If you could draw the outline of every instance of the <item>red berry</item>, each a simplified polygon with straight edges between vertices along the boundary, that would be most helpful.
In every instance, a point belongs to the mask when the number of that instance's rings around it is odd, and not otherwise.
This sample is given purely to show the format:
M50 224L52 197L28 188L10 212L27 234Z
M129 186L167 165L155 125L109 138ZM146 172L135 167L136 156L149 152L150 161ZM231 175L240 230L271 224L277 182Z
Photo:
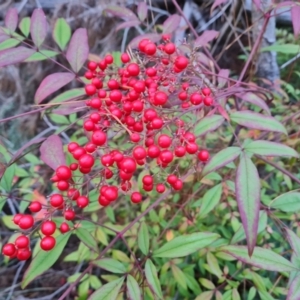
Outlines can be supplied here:
M74 171L78 169L78 164L76 163L71 163L69 167L70 169L70 170Z
M149 185L153 185L153 177L150 175L145 175L142 180L143 184L149 186Z
M142 201L142 197L141 193L137 192L133 192L131 196L131 199L132 203L138 203Z
M95 127L95 125L93 121L91 120L86 120L83 125L83 128L87 131L93 131Z
M142 39L139 43L138 47L141 52L145 52L145 49L148 43L151 42L149 39Z
M60 180L68 180L72 177L72 173L69 167L65 166L59 166L56 170L56 174Z
M68 209L64 212L64 216L66 220L73 220L75 217L75 213L72 209Z
M72 200L77 200L80 195L80 192L75 188L70 188L67 193L68 198Z
M154 67L150 67L146 69L146 74L150 77L156 76L157 72L157 71Z
M22 235L22 236L17 237L15 241L15 245L18 249L27 248L29 245L29 238L26 236Z
M116 162L121 162L123 160L124 156L122 153L117 150L114 150L114 152L112 152L113 158Z
M21 218L22 218L23 214L16 214L15 216L14 214L13 221L16 225L18 225Z
M126 157L120 162L120 166L121 170L122 170L126 173L133 173L136 169L136 163L134 159L130 157Z
M95 130L92 136L92 141L95 145L99 146L103 146L105 143L107 138L105 133L104 132L100 130L96 130L96 132Z
M100 117L99 113L95 112L89 115L91 116L89 117L92 122L96 124L101 120L101 115Z
M169 176L168 174L167 181L168 183L172 185L178 180L176 179L178 179L176 175L172 174L170 174Z
M203 95L206 96L210 96L211 92L210 88L206 87L203 87L205 88L201 88L203 89L201 90Z
M93 72L89 71L85 72L85 75L84 75L86 79L90 79L89 80L93 78L94 77Z
M107 200L111 201L115 201L118 197L118 189L114 186L110 186L112 187L108 187L104 190L103 195Z
M113 165L114 164L114 160L112 155L110 154L105 154L101 157L101 161L102 165L108 167Z
M96 109L100 109L102 105L102 100L98 98L94 98L90 100L90 107Z
M173 158L173 153L169 150L164 150L160 153L159 157L162 162L167 164L171 162L172 162Z
M198 145L195 143L191 143L187 144L185 148L186 148L186 151L190 154L195 154L198 150Z
M167 94L164 92L160 91L158 92L154 95L153 104L156 105L163 105L167 102L168 98Z
M93 85L98 89L102 88L103 86L102 80L101 82L98 78L93 78L91 84L92 82L92 86Z
M151 123L153 128L154 129L158 129L162 128L163 124L163 120L161 118L157 117L155 117L152 121Z
M109 95L110 100L114 102L120 102L123 96L121 92L118 90L112 90Z
M174 190L181 190L183 186L183 184L181 180L179 179L177 179L177 180L173 185Z
M186 152L186 148L183 146L178 146L176 147L174 152L176 157L182 157L184 156Z
M75 159L79 159L82 155L86 153L85 149L84 149L80 147L79 147L72 152L74 160Z
M132 178L133 174L134 173L127 173L122 170L120 170L119 175L119 177L123 180L130 180Z
M210 156L208 151L206 150L201 150L200 152L199 150L198 156L199 160L203 162L209 161L208 160Z
M71 153L80 146L75 142L70 142L68 145L68 151Z
M89 205L89 199L85 196L80 196L76 201L78 207L83 208Z
M107 64L112 64L114 60L112 55L109 54L104 57L106 58L104 58Z
M194 134L190 132L186 132L183 137L184 137L185 140L189 142L195 142L196 138Z
M143 185L143 189L147 192L149 192L153 190L153 185Z
M106 205L107 207L110 203L110 201L103 196L101 194L98 199L99 204L105 207Z
M140 72L140 68L139 68L138 64L134 63L130 63L127 67L128 68L126 68L130 76L138 76Z
M96 92L96 87L94 85L90 84L89 84L85 86L85 91L88 96L91 96L95 94Z
M190 102L194 105L199 105L202 101L202 96L198 93L194 93L192 94L191 94L190 98Z
M42 234L47 235L45 236L49 236L51 235L55 232L56 228L56 223L52 221L48 220L48 221L43 222L41 226L41 230Z
M5 244L2 249L2 254L6 256L11 256L15 254L16 250L16 248L14 244L12 243L7 243L9 244Z
M133 152L133 155L136 160L140 160L143 159L147 156L147 153L145 149L141 146L138 146L134 148L132 154Z
M91 172L91 169L89 168L85 168L79 167L79 171L83 174L87 174Z
M130 135L130 140L135 143L139 142L140 140L140 135L138 133L134 133Z
M57 186L58 190L63 191L64 191L68 190L69 186L69 183L67 181L61 180L57 182Z
M187 58L184 56L178 56L175 60L174 65L180 70L182 70L186 68L189 62Z
M148 156L151 158L157 158L159 156L160 152L160 148L158 146L154 145L150 145L148 148Z
M186 100L188 96L187 92L186 91L182 91L178 94L178 98L182 101Z
M105 167L104 175L106 179L108 179L112 178L114 174L110 169L106 168Z
M163 134L159 136L158 139L158 145L163 148L168 148L171 144L172 143L172 139L167 135L165 134Z
M21 229L26 230L32 228L32 227L34 224L34 218L30 215L23 215L20 219L18 224Z
M31 254L31 251L27 248L23 249L19 249L17 252L17 256L16 254L18 260L23 261L24 261L30 258Z
M121 185L121 189L125 192L129 191L130 190L132 185L131 184L129 181L125 181L127 182L122 182Z
M56 243L56 239L54 237L50 236L45 236L47 237L43 237L40 242L40 246L42 250L47 251L48 251L54 248Z
M97 63L93 61L89 61L87 66L90 71L95 71L96 70L98 65L97 64Z
M50 202L51 206L57 208L57 207L61 207L63 205L64 201L63 197L61 196L63 195L57 194L52 194L50 197Z
M79 165L83 168L91 168L94 164L94 157L90 154L85 154L81 156L78 161Z
M211 106L213 103L213 99L210 97L208 96L204 98L203 101L204 105L209 106Z
M31 212L39 212L42 208L42 207L41 203L37 201L33 201L29 206L30 207L28 207Z
M161 183L159 184L157 184L156 189L157 192L160 193L164 193L165 189L165 185Z
M126 53L122 53L121 56L121 61L124 63L128 63L130 60L130 58L128 54Z
M65 222L64 222L60 225L60 229L59 227L61 233L65 233L69 231L70 230L69 225Z
M85 152L92 153L97 149L97 146L91 142L88 142L84 147L84 149L87 151ZM84 155L84 154L85 153L81 154ZM81 156L78 158L79 159Z
M156 52L156 45L154 43L150 42L145 46L144 51L145 53L150 56L154 55Z
M164 47L164 52L168 54L173 54L175 52L176 48L174 44L172 43L167 43Z

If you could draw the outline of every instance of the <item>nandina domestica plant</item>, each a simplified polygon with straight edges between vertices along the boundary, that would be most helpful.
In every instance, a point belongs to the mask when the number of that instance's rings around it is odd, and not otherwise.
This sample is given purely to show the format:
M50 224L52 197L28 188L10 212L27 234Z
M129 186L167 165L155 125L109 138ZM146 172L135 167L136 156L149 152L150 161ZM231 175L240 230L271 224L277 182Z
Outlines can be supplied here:
M49 180L53 185L45 203L33 201L11 218L19 233L2 246L2 254L9 259L31 260L22 280L22 288L53 266L74 235L80 242L78 250L68 256L69 261L86 262L85 269L77 273L59 299L65 299L75 285L94 290L88 299L116 299L125 295L129 299L167 299L178 292L182 298L210 299L214 295L218 300L223 296L219 290L225 287L233 294L238 294L237 286L231 282L238 273L242 272L241 264L249 265L263 270L279 272L290 278L289 291L290 299L299 293L299 268L294 262L298 257L299 239L292 230L284 227L293 251L292 262L279 252L263 247L259 234L265 229L270 209L279 210L290 194L284 193L266 206L262 196L261 181L256 162L261 160L279 170L299 184L300 180L291 173L265 157L300 158L296 150L280 142L264 140L264 136L271 134L286 135L287 131L283 124L273 116L266 102L271 96L269 90L243 82L245 71L259 46L255 44L239 78L230 78L228 70L221 69L208 52L205 56L217 71L212 73L199 58L199 54L217 35L211 31L208 36L197 36L193 42L176 45L172 39L172 32L177 26L179 15L172 15L165 22L161 33L136 37L129 45L128 51L114 56L110 54L100 57L89 53L87 29L79 28L71 35L69 26L64 19L57 19L53 29L53 39L62 52L45 49L44 41L47 35L47 22L43 11L36 8L31 18L19 23L17 11L12 8L7 14L4 27L0 28L3 37L17 41L17 45L0 51L0 68L22 62L46 59L58 64L63 71L48 75L41 82L33 99L39 107L35 112L59 114L59 109L67 109L69 114L76 114L73 123L48 137L31 141L14 158L9 158L1 183L6 196L10 193L11 168L23 151L33 145L40 145L40 158L54 172ZM234 234L208 225L210 216L218 205L232 215ZM204 275L207 268L217 278L218 286L203 276L198 280L207 291L202 291L195 278L194 272L187 267L189 258L193 259L198 256L208 257L204 268L199 259L199 269ZM252 268L243 270L243 277L253 281L259 295L267 294L256 282L260 281ZM126 11L126 18L143 22L146 6L138 5L138 18L132 11ZM186 215L176 234L168 229L181 211ZM73 128L77 134L64 146L60 135ZM221 149L215 150L211 141L206 137L214 133L214 139L226 141ZM259 139L254 140L242 134L244 129L260 131ZM93 278L93 268L104 272L105 285ZM107 226L101 219L99 212L105 211L109 219L117 223ZM166 278L169 271L175 277L175 283L169 291ZM120 17L120 7L108 6L107 13ZM56 92L74 82L78 87L64 91L51 99ZM60 54L66 59L65 65L55 61L52 57ZM190 204L199 209L191 214L184 209ZM225 168L234 174L235 184L227 173L219 174ZM120 225L113 211L121 207ZM229 132L229 147L226 136L220 131L225 126ZM127 223L121 223L127 214L133 217ZM241 105L232 106L233 100L241 100ZM299 193L292 190L293 197L299 199ZM198 201L193 201L198 193L202 198ZM231 265L234 260L238 260L237 267ZM18 23L22 35L16 32ZM161 240L165 233L167 242ZM198 226L197 219L204 224ZM177 265L185 267L183 272ZM144 220L149 213L150 219Z

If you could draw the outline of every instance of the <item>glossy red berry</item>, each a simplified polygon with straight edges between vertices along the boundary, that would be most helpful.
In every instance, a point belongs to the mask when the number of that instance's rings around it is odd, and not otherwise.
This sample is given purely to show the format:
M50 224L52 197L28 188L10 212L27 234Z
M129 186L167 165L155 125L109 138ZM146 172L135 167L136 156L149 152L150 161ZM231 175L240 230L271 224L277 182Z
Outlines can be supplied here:
M52 221L48 220L48 221L43 222L41 226L41 230L42 234L47 235L45 236L49 236L51 235L55 232L56 228L56 223Z
M167 43L164 47L164 52L170 55L174 53L176 49L175 45L172 43Z
M210 88L206 87L203 87L205 88L201 88L203 89L201 90L203 95L206 96L210 96L211 92Z
M109 54L104 57L106 58L104 58L107 64L112 64L114 60L112 55Z
M52 194L50 197L50 205L53 207L57 208L62 206L64 202L64 200L62 196L63 195L57 194Z
M84 129L87 131L93 131L95 127L95 125L93 121L91 120L86 120L83 125Z
M32 253L31 252L28 248L24 248L26 249L18 249L16 255L17 259L21 261L25 261L25 260L29 259Z
M183 182L179 179L177 179L177 181L172 185L175 191L176 190L181 190L183 186Z
M134 148L132 154L133 152L133 157L137 160L139 160L144 159L147 155L147 153L145 149L141 146L138 146Z
M56 170L56 174L60 180L68 180L72 177L72 173L69 167L67 166L59 166Z
M153 184L153 177L150 175L145 175L142 180L143 184L148 186Z
M156 191L159 193L164 193L165 191L165 185L161 183L160 183L156 185Z
M23 235L18 237L17 237L15 241L15 246L19 249L28 248L30 242L28 237Z
M97 64L97 63L93 61L89 61L87 66L90 71L95 71L96 70L98 65Z
M175 183L177 180L178 179L176 175L172 174L170 174L169 176L168 174L167 181L168 183L172 185L175 184Z
M198 152L198 157L200 161L204 162L208 161L210 156L208 151L206 150L202 150Z
M131 196L131 199L132 203L140 203L142 201L142 197L141 193L137 192L133 192Z
M153 104L158 106L159 105L163 105L167 102L168 98L167 94L164 92L160 91L158 92L154 95Z
M20 219L18 224L21 229L26 230L32 228L32 227L34 224L34 218L30 215L23 215Z
M163 125L163 120L161 118L157 117L155 117L152 121L151 123L154 130L155 129L161 129Z
M84 196L80 196L76 201L78 207L83 208L84 208L89 205L89 201L88 197Z
M130 76L138 76L140 72L140 69L138 64L134 63L130 63L127 67L126 69L128 72Z
M14 244L12 243L8 243L4 245L2 249L2 254L6 256L11 256L15 254L16 250L16 248Z
M145 53L150 56L154 55L156 52L156 45L154 43L150 42L145 46L144 51Z
M152 158L157 158L159 156L160 152L160 148L158 146L154 145L150 145L148 148L147 152L149 157Z
M186 152L186 148L183 146L177 146L174 151L176 157L182 157L184 156Z
M190 98L190 102L194 105L198 105L201 104L202 100L202 96L198 93L195 93L191 94Z
M89 84L85 86L85 91L88 96L91 96L95 94L96 92L96 87L94 85L90 84Z
M173 158L173 153L169 150L164 150L160 153L159 157L162 162L167 164L171 162L172 162L172 161L174 157Z
M103 195L107 200L111 201L115 201L118 197L118 191L117 187L113 186L109 186L111 187L108 187L104 190Z
M65 191L69 189L69 184L68 182L64 180L61 180L57 182L57 186L58 190L63 191Z
M70 170L74 171L78 169L78 164L76 163L71 163L69 167L70 169Z
M35 212L39 212L42 208L42 207L41 203L37 201L35 201L31 202L31 203L28 208L29 208L30 211L34 213Z
M121 92L118 90L112 90L109 95L110 100L114 102L120 102L123 96Z
M140 140L140 134L136 133L132 133L130 136L130 140L135 143L139 142Z
M121 61L124 63L128 63L130 60L130 58L128 54L126 53L122 53L121 56Z
M71 153L76 149L79 147L78 143L74 142L70 142L68 145L68 151Z
M209 106L211 106L213 103L213 98L212 98L209 96L208 96L204 98L203 101L204 105Z
M151 42L149 39L143 39L139 42L138 47L141 52L145 52L145 49L148 43Z
M23 214L16 214L15 216L14 214L13 220L14 224L18 225L21 218L22 218Z
M94 157L90 154L85 154L81 156L78 161L79 165L83 168L92 168L92 167L94 164Z
M126 173L133 173L136 169L136 163L134 159L130 157L125 157L120 163L120 168Z
M163 148L167 148L171 145L172 141L171 137L165 134L163 134L159 136L158 139L158 145Z
M195 154L198 150L198 145L195 143L190 143L186 145L186 151L190 154Z
M64 222L60 225L60 229L59 227L61 233L65 233L69 231L70 230L69 225L65 222Z
M72 209L68 209L64 212L64 216L66 220L70 220L70 221L74 219L75 217L75 213Z
M94 132L92 136L92 140L93 144L97 145L98 146L103 146L106 142L107 138L106 134L102 131L101 130L98 130L94 131Z
M178 56L175 60L174 65L180 70L182 70L186 68L189 62L187 58L184 56Z
M50 236L45 236L47 237L43 237L40 242L40 246L42 250L47 251L48 251L54 248L56 243L56 239L54 237Z

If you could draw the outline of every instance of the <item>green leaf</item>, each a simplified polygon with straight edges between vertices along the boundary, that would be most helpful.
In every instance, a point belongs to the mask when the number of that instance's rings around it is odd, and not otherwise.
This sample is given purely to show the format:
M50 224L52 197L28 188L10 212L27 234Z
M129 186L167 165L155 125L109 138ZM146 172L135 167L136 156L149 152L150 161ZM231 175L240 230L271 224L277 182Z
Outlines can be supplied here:
M123 277L122 277L118 279L110 282L104 285L99 289L92 294L88 299L89 300L116 300L118 296L120 290L123 284L125 278Z
M212 299L212 298L214 294L214 292L212 291L205 291L195 298L195 300L208 300Z
M187 290L187 284L185 279L185 275L176 265L172 265L171 267L172 273L178 285L182 287L185 290Z
M285 212L295 212L300 210L300 193L298 192L292 191L287 193L286 193L279 196L272 201L269 206L270 206L270 208L278 209Z
M138 234L138 245L141 251L144 255L147 255L149 251L149 234L147 225L143 222L140 227Z
M292 148L280 143L278 143L267 141L259 140L257 141L253 141L248 144L244 149L248 152L264 156L275 156L290 157L294 157L299 158L299 154Z
M129 299L130 300L141 300L142 298L142 297L139 285L135 279L134 277L129 274L127 277L127 285L126 283L127 291L127 296Z
M276 52L287 54L298 54L299 52L299 45L295 44L290 44L286 43L288 44L276 45L274 45L261 48L261 52L273 51Z
M114 259L108 258L103 258L105 259L101 259L94 261L93 260L93 264L101 268L113 273L122 274L126 273L126 269L124 265L120 262Z
M35 53L25 60L25 62L41 61L55 56L59 54L59 53L54 51L48 50L40 50L40 51Z
M207 191L203 197L201 206L200 207L200 211L199 216L202 217L206 215L211 211L214 209L214 208L219 202L221 198L222 190L222 184L219 184L215 186Z
M21 285L22 289L23 289L34 279L45 271L49 269L57 260L60 256L66 245L71 234L71 232L68 232L68 233L60 235L56 238L56 244L54 248L52 250L48 251L39 250L37 254L32 260L29 266L25 272Z
M10 192L12 187L13 181L14 175L15 177L15 172L16 168L15 164L13 164L6 168L6 169L3 175L2 176L0 183L0 186L8 193Z
M30 32L30 24L31 22L30 17L27 17L23 18L20 22L19 27L21 31L25 37L29 37L28 36Z
M210 115L212 116L205 117L195 126L194 133L196 136L200 136L208 133L209 132L213 131L219 127L220 126L221 126L224 121L224 118L220 115Z
M278 121L273 117L264 115L250 111L245 110L247 111L238 111L230 114L230 117L232 121L248 128L276 132L287 134L287 132L284 126Z
M300 298L300 275L293 280L290 286L286 300L299 300Z
M69 25L64 18L58 18L55 23L53 33L53 38L61 50L64 50L70 39L71 35L71 29Z
M264 270L283 272L287 271L288 272L293 271L297 269L292 263L283 257L276 253L268 249L263 248L259 247L255 247L253 253L251 257L249 257L248 252L246 246L224 246L220 248L220 251L227 253L239 260L243 262Z
M218 262L218 261L214 255L210 252L208 252L207 255L207 262L210 270L212 274L216 275L219 279L221 277L223 273L220 268Z
M159 298L159 299L163 299L160 283L157 275L157 271L155 266L151 260L149 259L147 259L145 266L145 275L148 283Z
M169 257L169 258L186 256L208 246L213 242L218 239L219 235L214 233L206 232L198 232L200 233L195 233L187 235L176 237L172 240L163 245L162 247L154 251L153 256L156 257Z
M2 195L0 195L0 212L1 214L4 205L5 205L7 198L6 196Z
M237 147L229 147L227 148L222 150L215 155L210 160L205 166L202 171L202 175L205 175L225 166L233 161L239 156L241 152L241 148Z
M239 165L236 174L236 180L235 184L236 192L236 197L239 210L246 236L249 253L251 255L256 244L258 225L260 205L260 184L258 172L255 166L251 160L246 154L242 154L241 156Z
M16 46L19 44L20 44L21 41L18 40L13 38L10 38L6 40L1 43L0 44L0 50L3 50L15 47Z
M299 257L300 259L300 238L291 230L287 228L285 228L287 235L287 236L289 243L297 257Z
M212 282L205 278L200 278L199 281L201 284L203 286L208 289L215 289L215 286Z
M77 89L72 89L62 93L50 101L50 103L58 103L70 100L74 100L77 99L77 98L85 95L85 91L84 88L75 88Z
M77 228L75 231L75 233L77 236L87 247L96 252L98 252L98 246L97 242L93 236L92 236L90 232L83 228Z

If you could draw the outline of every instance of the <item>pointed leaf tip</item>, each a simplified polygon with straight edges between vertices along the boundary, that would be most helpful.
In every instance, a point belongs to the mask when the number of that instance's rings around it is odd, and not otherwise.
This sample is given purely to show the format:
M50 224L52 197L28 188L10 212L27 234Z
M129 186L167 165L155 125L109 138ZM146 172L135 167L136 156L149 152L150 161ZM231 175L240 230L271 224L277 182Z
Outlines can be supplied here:
M47 22L46 17L43 11L44 10L37 8L39 9L35 9L33 13L31 18L30 29L31 37L35 45L39 48L42 44L44 41L46 37L48 28L47 27Z

